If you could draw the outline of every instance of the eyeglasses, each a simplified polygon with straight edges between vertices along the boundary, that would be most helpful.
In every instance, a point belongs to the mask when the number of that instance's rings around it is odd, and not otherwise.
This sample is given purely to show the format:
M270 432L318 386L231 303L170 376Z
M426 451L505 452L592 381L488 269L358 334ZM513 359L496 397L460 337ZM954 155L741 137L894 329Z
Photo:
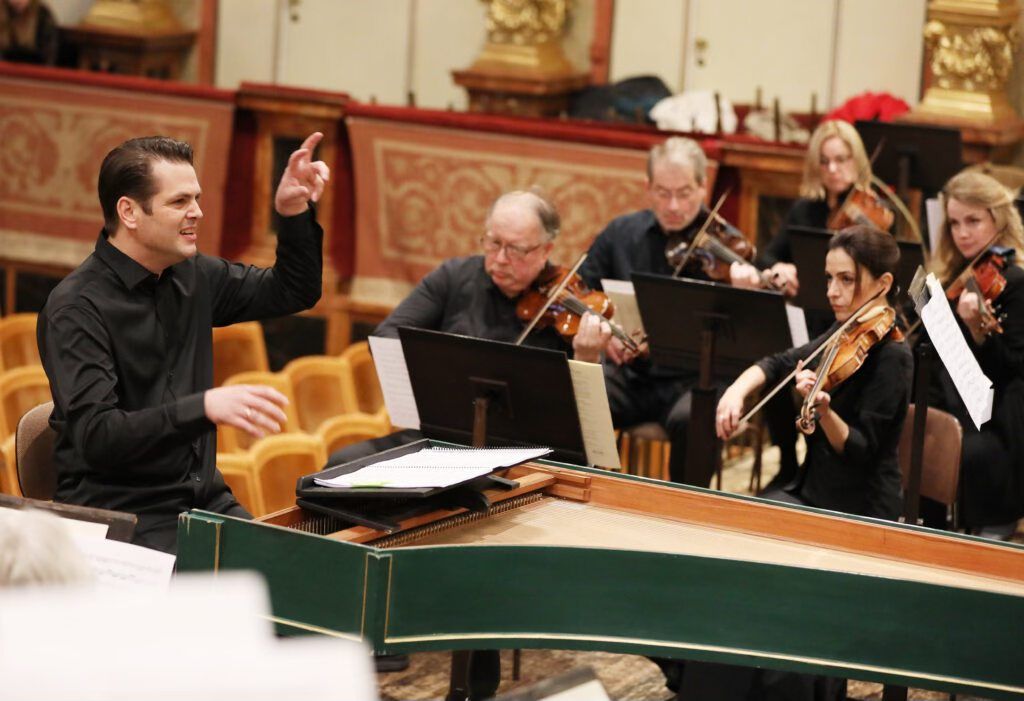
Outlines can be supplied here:
M498 240L489 236L485 235L480 237L480 244L485 253L496 255L504 248L507 257L511 260L516 261L520 261L526 258L529 254L543 246L545 241L529 247L510 244L506 242Z
M655 198L662 201L670 201L673 197L680 201L685 201L690 199L699 192L700 187L686 186L677 190L671 190L666 188L654 186L652 190Z

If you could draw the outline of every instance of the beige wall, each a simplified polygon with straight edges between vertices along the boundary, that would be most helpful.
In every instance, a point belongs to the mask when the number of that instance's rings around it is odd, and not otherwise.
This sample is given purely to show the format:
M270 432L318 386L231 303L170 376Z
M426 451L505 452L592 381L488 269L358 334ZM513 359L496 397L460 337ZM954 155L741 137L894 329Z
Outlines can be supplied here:
M926 0L841 0L839 4L839 32L835 54L836 58L832 90L835 104L840 104L851 96L867 90L889 92L903 99L912 105L919 101L923 47L921 35L925 22Z
M615 4L610 59L609 79L614 82L629 77L641 75L657 75L674 91L680 90L682 86L687 0L619 0Z

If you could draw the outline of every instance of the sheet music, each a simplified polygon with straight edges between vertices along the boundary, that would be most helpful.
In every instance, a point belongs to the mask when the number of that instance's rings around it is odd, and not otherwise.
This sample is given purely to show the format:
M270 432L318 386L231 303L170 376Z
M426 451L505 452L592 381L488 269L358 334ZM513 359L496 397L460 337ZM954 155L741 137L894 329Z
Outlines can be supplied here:
M620 468L619 456L616 446L612 421L602 367L600 364L569 360L569 368L575 396L587 460L589 464L603 467Z
M798 347L806 344L810 341L809 336L804 309L786 302L785 306L787 318L791 335L792 347Z
M175 561L175 556L140 546L118 541L76 536L74 542L92 568L98 585L106 587L165 587L169 585Z
M372 464L350 473L331 478L315 478L314 482L319 486L340 488L379 487L412 489L446 487L487 474L497 469L509 467L541 457L553 452L547 448L450 449L446 448L424 448L418 451Z
M920 317L939 356L950 375L977 429L991 418L994 391L990 379L983 373L958 324L940 283L933 274L929 274L926 282L931 299L919 310Z
M386 407L391 423L398 428L420 429L420 420L400 339L370 336L368 340Z
M615 312L613 318L627 334L632 334L636 331L643 332L643 325L637 302L633 283L628 281L601 279L603 289L615 307Z

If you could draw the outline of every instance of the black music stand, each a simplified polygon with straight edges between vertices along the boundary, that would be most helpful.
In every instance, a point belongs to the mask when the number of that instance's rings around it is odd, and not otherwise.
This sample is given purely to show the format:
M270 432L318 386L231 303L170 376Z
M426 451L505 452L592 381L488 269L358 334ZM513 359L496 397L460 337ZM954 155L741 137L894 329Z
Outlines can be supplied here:
M921 190L925 199L932 196L940 190L948 179L960 171L963 166L961 133L959 129L914 124L858 120L855 124L868 153L873 153L878 144L884 142L872 167L874 174L885 181L895 185L897 195L904 202L908 201L909 189L914 188Z
M399 333L420 418L422 433L428 438L476 446L541 446L553 449L552 459L578 464L588 464L567 357L564 352L523 346L435 331L401 327Z
M826 295L827 289L824 270L829 243L833 235L832 231L813 227L791 226L788 231L794 263L800 272L800 289L792 303L802 307L806 310L821 310L831 312ZM923 265L924 256L922 247L919 243L911 241L897 241L900 251L900 259L898 264L894 283L898 287L900 300L905 296L918 268Z
M661 365L686 370L699 370L698 384L693 390L684 483L707 487L717 468L720 451L718 440L708 440L715 435L716 379L733 378L756 360L791 347L792 343L783 295L778 292L745 289L709 282L634 272L632 278L641 314L650 343L652 360Z

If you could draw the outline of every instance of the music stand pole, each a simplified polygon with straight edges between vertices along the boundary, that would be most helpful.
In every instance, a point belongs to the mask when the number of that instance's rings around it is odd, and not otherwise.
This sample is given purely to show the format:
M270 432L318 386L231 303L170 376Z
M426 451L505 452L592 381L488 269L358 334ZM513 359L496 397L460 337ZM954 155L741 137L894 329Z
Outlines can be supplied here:
M725 319L722 315L706 314L702 316L702 325L698 383L692 390L691 414L688 435L684 483L702 486L709 486L718 465L719 455L719 442L715 434L716 391L713 372L716 341L717 334Z
M904 497L903 519L905 523L917 526L920 508L920 488L923 465L923 456L928 408L928 396L932 359L935 353L929 341L921 340L914 349L915 360L914 397L915 411L911 442L911 461L907 487Z

